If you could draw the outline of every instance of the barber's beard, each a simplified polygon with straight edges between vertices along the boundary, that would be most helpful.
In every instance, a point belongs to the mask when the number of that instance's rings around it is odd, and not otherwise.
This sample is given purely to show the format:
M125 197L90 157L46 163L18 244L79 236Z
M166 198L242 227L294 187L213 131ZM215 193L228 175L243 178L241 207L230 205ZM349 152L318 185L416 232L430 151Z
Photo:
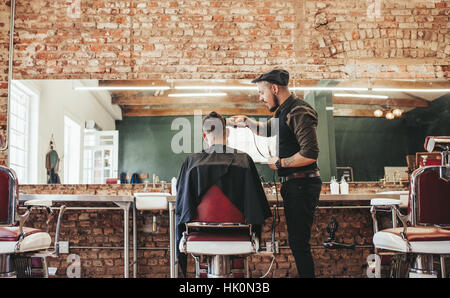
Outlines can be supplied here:
M279 106L279 100L278 98L274 93L273 98L274 102L274 106L269 109L270 112L275 112Z

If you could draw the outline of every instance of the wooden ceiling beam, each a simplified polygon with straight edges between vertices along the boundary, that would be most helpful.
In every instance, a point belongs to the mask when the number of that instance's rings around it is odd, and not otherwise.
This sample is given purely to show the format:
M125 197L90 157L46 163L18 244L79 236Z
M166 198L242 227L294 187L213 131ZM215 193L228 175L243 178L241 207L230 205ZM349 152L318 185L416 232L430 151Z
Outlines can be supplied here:
M113 104L124 105L134 105L138 106L153 105L173 105L177 104L181 105L190 104L208 104L215 103L246 104L254 104L258 103L258 98L255 94L255 96L235 96L213 97L197 97L193 98L187 97L178 97L156 96L140 96L129 98L115 97L111 100Z
M160 105L171 105L202 104L258 104L258 97L256 96L235 96L213 97L198 97L194 98L158 96L143 96L127 98L122 98L114 97L112 100L112 104L133 106ZM386 100L384 99L365 98L343 97L333 97L333 104L344 104L367 105L386 105L398 107L428 107L429 102L425 100L415 99L390 98Z
M172 86L170 87L179 86L227 86L225 87L234 86L245 86L256 87L256 85L251 83L251 79L244 80L242 79L228 79L224 80L216 79L206 79L202 80L192 79L170 79L166 80L99 80L99 86ZM321 81L316 79L293 79L291 78L289 86L291 87L306 86L315 86Z
M371 88L393 88L416 89L450 89L450 81L418 81L396 80L371 80L370 85Z
M374 110L368 109L339 109L335 108L333 111L333 116L338 117L375 117L373 113L374 113Z
M169 80L99 80L99 86L169 86L173 87L186 85L191 86L197 85L204 86L212 85L217 86L256 86L250 83L252 79L244 80L221 80L207 79L203 80L179 79ZM396 88L429 89L450 89L450 82L445 80L439 81L425 81L395 80L389 80L377 79L373 80L365 79L359 80L341 80L337 86L338 87L347 87ZM291 87L308 86L316 86L321 80L317 80L295 79L291 78L289 86Z
M394 107L428 107L429 105L428 101L414 98L415 99L399 98L390 98L386 99L370 98L345 97L333 97L332 101L334 105L335 104L346 104L369 105L382 105L380 106L388 105Z
M159 86L170 86L170 83L166 80L99 80L98 82L99 86L106 87L122 87L126 86L139 87L146 86L144 87Z
M221 107L217 108L169 108L147 109L123 109L123 116L184 116L188 116L197 115L199 111L202 115L206 115L212 111L215 111L220 114L225 115L235 115L264 116L268 116L272 114L265 108L228 108Z

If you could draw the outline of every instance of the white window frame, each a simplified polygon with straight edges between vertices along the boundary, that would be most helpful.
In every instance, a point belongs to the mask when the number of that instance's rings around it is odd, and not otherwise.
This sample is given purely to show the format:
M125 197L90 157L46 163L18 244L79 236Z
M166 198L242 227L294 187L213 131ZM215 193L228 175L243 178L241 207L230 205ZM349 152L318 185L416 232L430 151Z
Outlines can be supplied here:
M11 98L8 117L9 119L9 131L8 135L9 151L8 157L9 161L9 166L15 170L18 176L19 183L24 184L36 184L38 175L37 163L38 153L38 148L37 137L38 133L39 101L39 91L32 83L20 82L16 80L12 80L11 85ZM21 166L17 162L17 155L19 151L24 152L24 158ZM23 146L18 146L15 140L17 135L21 135L24 139ZM26 97L24 104L18 103L16 97L17 93L21 93L21 95ZM18 121L24 122L23 131L18 130ZM17 104L22 105L23 110L21 111L15 109ZM21 115L18 114L22 111Z
M82 159L81 152L81 134L82 127L77 120L65 112L64 117L64 155L63 159L64 169L64 174L63 178L64 184L80 184L81 168L80 164Z
M84 129L84 145L83 152L84 150L83 171L83 184L105 184L107 178L118 178L118 130L110 131L99 131ZM96 165L95 153L100 154L97 160L101 163ZM107 144L103 143L105 139L112 143ZM87 142L88 137L92 138L91 142ZM106 170L110 174L104 175ZM106 155L106 151L109 151L109 155ZM101 173L96 176L96 172ZM108 164L105 164L106 160Z

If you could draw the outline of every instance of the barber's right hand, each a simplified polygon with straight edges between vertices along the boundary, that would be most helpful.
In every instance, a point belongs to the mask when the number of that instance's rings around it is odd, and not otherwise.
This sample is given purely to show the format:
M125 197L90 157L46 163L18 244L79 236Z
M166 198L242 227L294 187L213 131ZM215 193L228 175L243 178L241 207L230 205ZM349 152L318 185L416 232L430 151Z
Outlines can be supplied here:
M248 117L244 115L237 115L227 118L226 121L227 125L241 127L247 127L249 123L248 122Z

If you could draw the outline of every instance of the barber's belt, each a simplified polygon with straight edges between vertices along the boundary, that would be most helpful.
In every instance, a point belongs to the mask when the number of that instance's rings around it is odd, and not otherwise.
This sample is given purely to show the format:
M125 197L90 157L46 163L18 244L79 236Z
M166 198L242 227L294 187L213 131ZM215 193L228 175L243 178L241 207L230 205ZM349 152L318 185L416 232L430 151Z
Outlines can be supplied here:
M320 175L319 171L315 171L313 172L298 172L285 176L280 177L281 184L289 180L299 178L308 178L319 177Z

